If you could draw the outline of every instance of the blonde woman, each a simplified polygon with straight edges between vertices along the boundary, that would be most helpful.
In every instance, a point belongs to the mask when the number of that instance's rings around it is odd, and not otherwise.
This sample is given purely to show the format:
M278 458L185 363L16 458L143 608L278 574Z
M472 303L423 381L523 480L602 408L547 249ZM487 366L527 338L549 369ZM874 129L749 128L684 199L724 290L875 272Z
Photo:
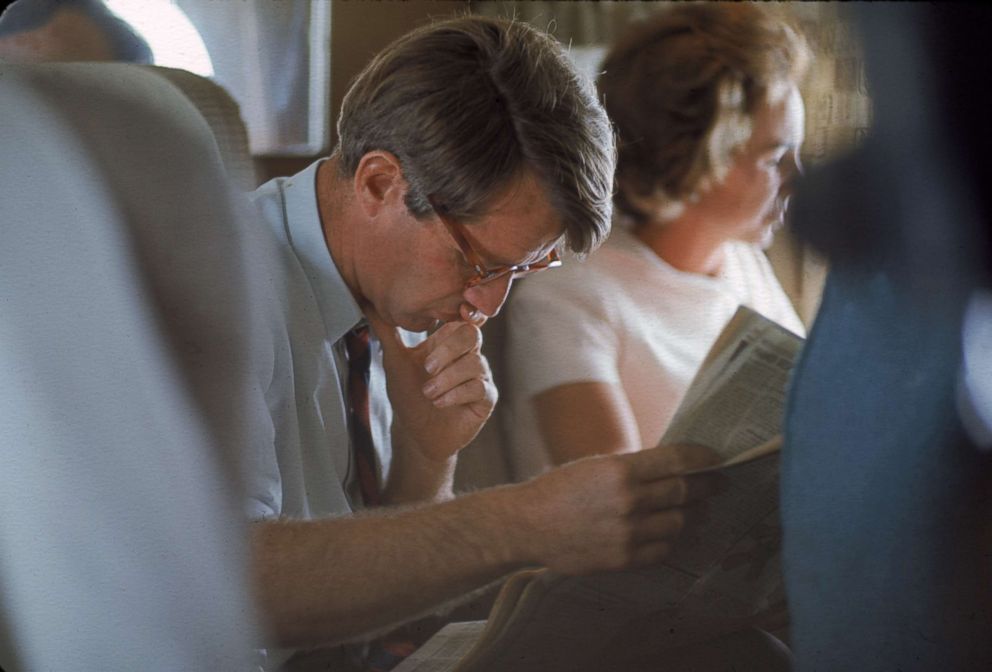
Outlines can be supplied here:
M637 25L607 54L598 83L607 111L616 127L619 153L613 234L605 245L583 262L573 261L554 273L522 281L509 305L508 377L514 457L518 478L533 475L548 466L595 454L636 451L657 444L710 345L739 304L746 304L800 334L804 328L762 253L784 221L792 178L800 171L799 152L804 130L804 106L797 87L810 57L803 37L778 17L754 3L695 3L674 8Z

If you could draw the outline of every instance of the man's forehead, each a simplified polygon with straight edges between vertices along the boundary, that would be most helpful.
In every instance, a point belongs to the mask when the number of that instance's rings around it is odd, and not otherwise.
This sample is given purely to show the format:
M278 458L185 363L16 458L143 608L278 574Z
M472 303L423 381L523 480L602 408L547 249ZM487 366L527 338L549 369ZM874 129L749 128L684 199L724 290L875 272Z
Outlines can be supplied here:
M531 263L544 258L557 246L564 234L563 228L557 226L540 231L535 227L525 227L513 232L503 229L499 229L497 224L482 230L478 225L469 230L473 236L472 243L488 266L507 266ZM478 236L474 235L479 231Z
M560 215L552 205L546 191L539 181L531 176L525 176L517 180L495 200L483 215L469 227L469 233L487 262L497 265L509 265L527 263L545 257L562 237L565 231Z

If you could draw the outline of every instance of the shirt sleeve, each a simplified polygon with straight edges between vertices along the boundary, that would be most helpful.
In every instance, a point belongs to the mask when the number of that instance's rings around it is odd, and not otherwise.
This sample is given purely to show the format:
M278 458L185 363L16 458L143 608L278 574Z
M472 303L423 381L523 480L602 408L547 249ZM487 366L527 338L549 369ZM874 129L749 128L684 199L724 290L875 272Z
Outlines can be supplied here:
M277 518L281 515L282 485L275 444L275 428L262 391L258 390L257 397L252 400L255 408L253 413L255 434L250 439L242 455L241 463L242 479L244 486L244 511L249 522Z
M285 372L292 371L292 352L285 329L285 305L280 299L286 290L273 279L279 277L278 262L262 222L267 215L263 205L275 199L261 199L255 194L253 207L242 212L243 221L251 221L255 226L245 226L243 232L247 268L253 269L247 278L252 304L249 326L244 330L250 351L244 364L251 385L247 396L248 410L244 421L248 430L243 448L239 454L243 488L243 510L249 521L273 519L283 515L283 482L279 459L279 445L299 445L294 394L295 377Z
M569 282L567 277L554 278L549 274L530 278L520 284L508 307L508 326L506 355L507 375L513 393L530 397L563 384L578 382L619 383L618 362L618 338L610 318L608 305L601 293L595 291L595 283L586 278L580 283Z

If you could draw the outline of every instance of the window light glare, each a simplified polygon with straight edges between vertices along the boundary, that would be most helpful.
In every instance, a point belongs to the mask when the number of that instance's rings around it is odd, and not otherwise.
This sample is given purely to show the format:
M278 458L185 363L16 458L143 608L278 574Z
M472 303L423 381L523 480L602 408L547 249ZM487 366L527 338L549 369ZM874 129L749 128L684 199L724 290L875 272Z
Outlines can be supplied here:
M144 38L152 52L154 63L161 66L183 69L205 77L211 77L214 73L211 59L200 35L183 11L170 0L105 0L106 6Z

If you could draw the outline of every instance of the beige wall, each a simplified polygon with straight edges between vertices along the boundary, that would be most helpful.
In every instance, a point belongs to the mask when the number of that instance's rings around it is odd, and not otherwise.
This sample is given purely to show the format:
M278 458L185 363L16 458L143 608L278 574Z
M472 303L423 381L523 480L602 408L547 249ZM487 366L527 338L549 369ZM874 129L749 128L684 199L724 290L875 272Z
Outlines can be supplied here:
M456 13L467 13L468 1L442 0L420 0L408 2L339 1L332 3L331 22L331 96L332 124L336 119L341 101L352 79L378 51L396 38L434 18L439 18Z
M468 0L415 0L410 2L358 0L334 0L331 9L331 62L330 66L331 88L331 116L329 120L332 142L336 142L336 135L333 131L341 101L351 81L374 55L392 41L410 30L435 18L468 11ZM269 158L260 160L260 171L264 180L281 175L290 175L301 170L314 160L315 157Z

